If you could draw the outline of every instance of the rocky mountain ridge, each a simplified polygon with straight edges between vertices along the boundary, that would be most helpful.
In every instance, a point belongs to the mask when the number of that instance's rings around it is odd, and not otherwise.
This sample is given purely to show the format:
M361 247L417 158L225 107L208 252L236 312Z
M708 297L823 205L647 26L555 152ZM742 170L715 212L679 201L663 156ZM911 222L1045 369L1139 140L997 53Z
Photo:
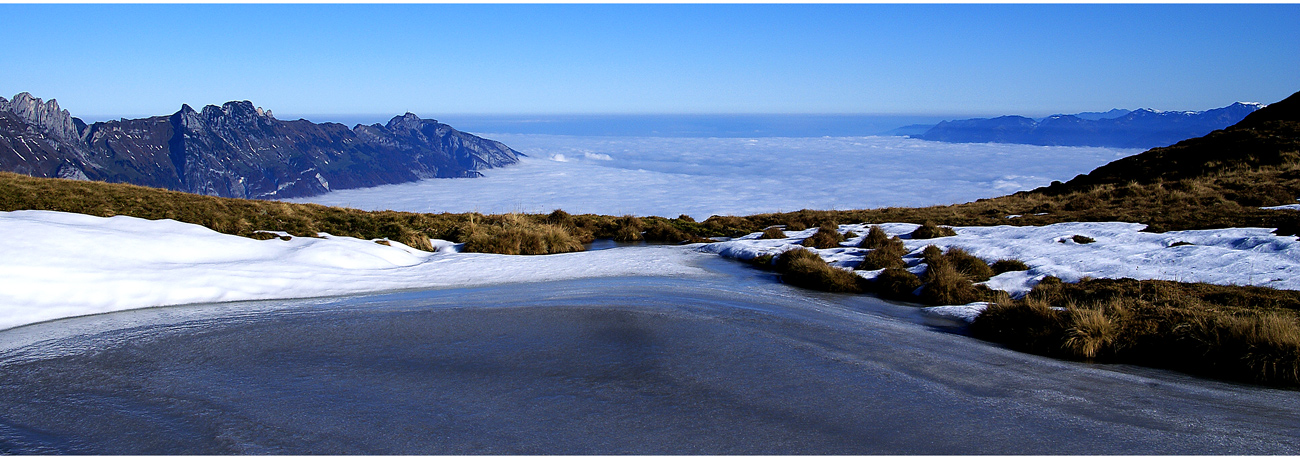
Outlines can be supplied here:
M1213 131L1233 125L1265 105L1238 102L1225 107L1197 112L1142 109L1130 111L1113 117L1123 111L1092 112L1075 115L1054 115L1040 120L1019 116L944 121L922 134L913 137L928 140L961 143L983 143L988 142L1062 146L1090 146L1124 148L1150 148L1170 145L1181 140L1205 135Z
M478 177L480 170L517 163L520 154L501 143L455 130L450 126L409 113L395 117L386 124L358 125L351 129L336 123L317 124L307 120L282 121L248 101L233 101L196 110L185 104L173 115L86 124L58 107L56 100L45 101L22 92L10 101L0 97L0 169L34 176L82 179L135 184L224 197L267 199L309 196L334 190L407 182L429 178Z

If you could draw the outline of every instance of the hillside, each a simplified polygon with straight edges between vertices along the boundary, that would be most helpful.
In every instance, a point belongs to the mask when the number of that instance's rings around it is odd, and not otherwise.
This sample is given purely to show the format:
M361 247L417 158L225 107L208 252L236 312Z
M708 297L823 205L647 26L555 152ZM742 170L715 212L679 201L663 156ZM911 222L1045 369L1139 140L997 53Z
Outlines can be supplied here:
M1146 184L1226 175L1240 170L1284 167L1300 159L1300 92L1283 100L1252 113L1240 122L1223 130L1217 130L1202 137L1187 139L1167 147L1158 148L1104 165L1087 174L1081 175L1063 184L1057 184L1035 191L1057 195L1067 192L1084 190L1090 187L1103 184L1124 184L1131 182ZM1278 197L1287 202L1297 197L1289 189Z

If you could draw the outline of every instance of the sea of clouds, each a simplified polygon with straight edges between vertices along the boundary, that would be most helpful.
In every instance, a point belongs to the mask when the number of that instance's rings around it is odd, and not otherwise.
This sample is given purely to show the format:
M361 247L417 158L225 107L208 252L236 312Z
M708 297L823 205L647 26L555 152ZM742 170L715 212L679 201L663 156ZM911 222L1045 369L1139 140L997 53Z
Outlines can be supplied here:
M685 213L699 220L712 215L738 215L806 209L851 209L960 203L1025 190L1065 180L1141 150L1088 147L1058 147L1005 144L956 144L887 136L857 137L770 137L748 138L616 137L537 134L483 134L529 156L516 165L483 171L485 177L472 179L433 179L411 183L331 192L324 195L289 200L374 210L394 210L424 212L545 213L559 208L571 213L654 215L672 217Z

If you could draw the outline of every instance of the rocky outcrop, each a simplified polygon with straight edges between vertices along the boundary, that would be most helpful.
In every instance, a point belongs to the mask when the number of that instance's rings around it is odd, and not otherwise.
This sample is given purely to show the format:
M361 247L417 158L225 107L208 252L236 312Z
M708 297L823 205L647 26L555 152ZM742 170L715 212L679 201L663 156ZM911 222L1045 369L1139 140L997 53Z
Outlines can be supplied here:
M1205 135L1215 130L1231 126L1263 106L1260 104L1238 102L1226 107L1198 112L1170 112L1145 109L1135 110L1112 117L1117 111L1071 115L1055 115L1039 120L1018 116L1006 116L988 119L972 119L941 122L926 132L913 137L928 140L967 143L982 143L987 142L1069 146L1092 146L1126 148L1147 148L1170 145L1181 140Z
M14 96L12 102L0 96L0 111L6 111L15 115L19 118L60 139L71 140L79 138L79 133L69 112L60 108L56 100L52 99L46 103L26 92L22 92Z
M478 177L479 170L517 163L519 154L503 144L465 133L433 120L426 120L410 113L393 118L385 125L357 126L351 129L336 123L317 124L306 120L283 121L248 101L229 102L220 106L208 105L198 112L186 104L170 116L100 122L85 126L52 101L45 103L24 93L0 106L0 169L36 176L77 178L136 184L216 196L246 198L280 198L308 196L335 190L407 182L429 178Z

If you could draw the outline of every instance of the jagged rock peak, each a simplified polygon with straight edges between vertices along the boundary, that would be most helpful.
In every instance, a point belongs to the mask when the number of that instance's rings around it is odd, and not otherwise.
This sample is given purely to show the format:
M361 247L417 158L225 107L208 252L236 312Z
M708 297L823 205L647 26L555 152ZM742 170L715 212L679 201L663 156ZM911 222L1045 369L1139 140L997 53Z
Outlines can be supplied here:
M272 112L253 105L250 101L230 101L219 106L207 104L197 116L209 122L215 122L221 125L248 125L266 121L274 118ZM187 109L192 112L188 105L182 105L182 116L186 116L186 120L191 119L184 113Z
M438 121L433 119L425 120L410 112L407 112L403 115L394 117L387 123L386 127L390 130L408 130L412 129L419 130L426 122L438 124Z
M55 99L45 102L27 92L22 92L14 96L12 100L5 100L0 96L0 109L13 113L29 123L37 126L55 136L67 140L77 139L79 136L69 111L61 109Z

